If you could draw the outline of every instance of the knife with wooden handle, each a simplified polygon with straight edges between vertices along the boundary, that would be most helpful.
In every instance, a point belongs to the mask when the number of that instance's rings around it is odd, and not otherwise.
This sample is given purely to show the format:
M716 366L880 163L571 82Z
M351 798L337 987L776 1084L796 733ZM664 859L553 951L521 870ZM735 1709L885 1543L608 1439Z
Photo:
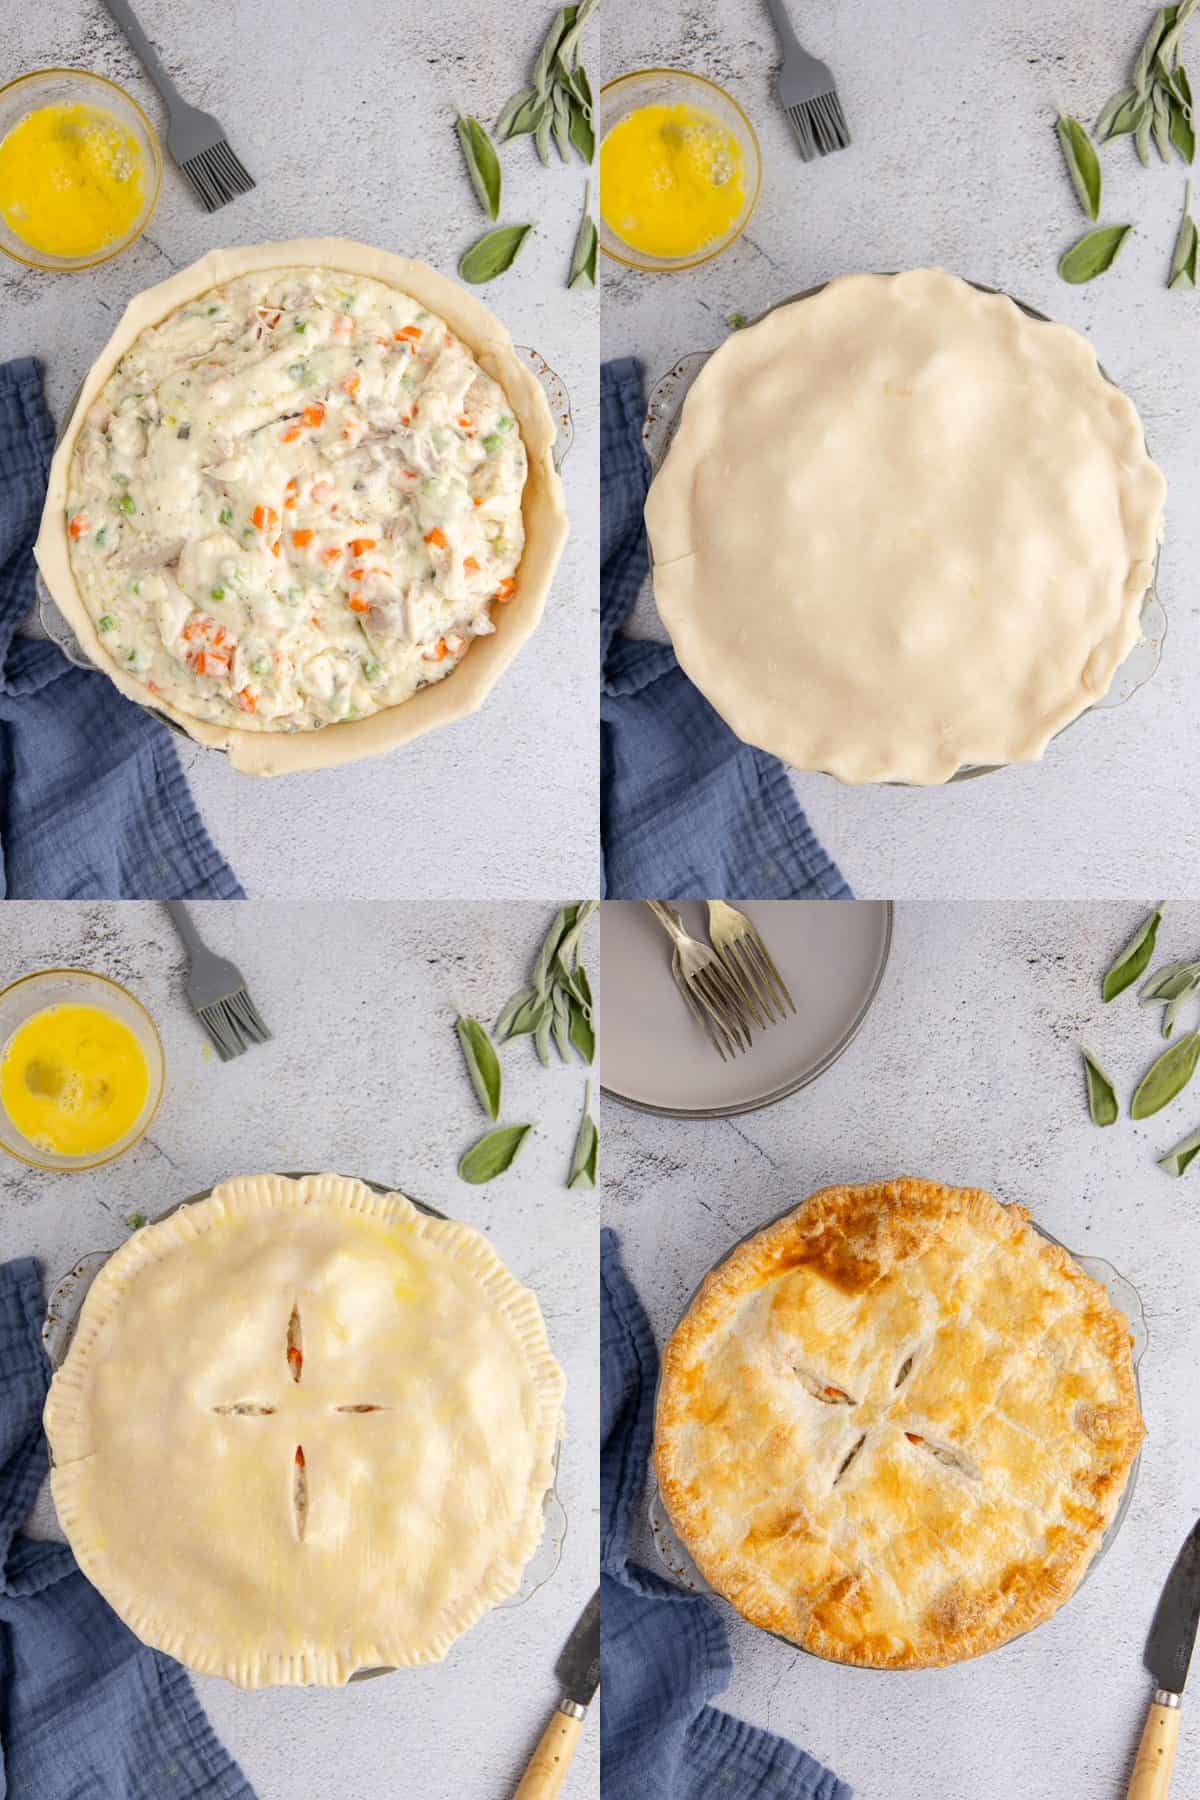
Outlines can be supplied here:
M541 1738L515 1794L514 1800L554 1800L561 1792L582 1733L587 1711L599 1682L600 1622L600 1596L597 1590L579 1618L558 1659L556 1672L563 1694Z
M1179 1552L1159 1600L1147 1642L1144 1660L1157 1685L1142 1734L1126 1800L1166 1800L1170 1788L1181 1719L1181 1703L1200 1617L1200 1522L1193 1529Z

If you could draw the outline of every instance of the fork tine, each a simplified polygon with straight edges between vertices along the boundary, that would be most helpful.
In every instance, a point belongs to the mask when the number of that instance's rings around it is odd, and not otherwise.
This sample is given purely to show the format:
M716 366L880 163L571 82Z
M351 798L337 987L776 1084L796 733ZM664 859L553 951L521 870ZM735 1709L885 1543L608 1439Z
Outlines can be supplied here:
M736 943L730 942L718 947L717 953L724 968L737 984L742 1001L752 1020L763 1030L773 1021L769 1010L764 1014L761 994L739 958Z
M702 1007L693 995L676 962L673 971L676 984L687 1005L723 1061L728 1060L727 1053L716 1030L711 1022L706 1008Z
M696 972L694 984L702 999L717 1011L724 1030L738 1049L750 1049L750 1034L739 1008L731 1002L716 975L715 965L710 965Z
M749 941L772 986L777 999L781 998L794 1016L798 1012L788 989L771 956L764 941L756 930L752 928Z
M778 1003L774 998L769 983L765 982L754 958L748 951L744 935L728 945L729 960L736 959L738 966L742 969L746 985L755 995L761 1010L765 1013L764 1026L782 1019L782 1010L776 1011Z

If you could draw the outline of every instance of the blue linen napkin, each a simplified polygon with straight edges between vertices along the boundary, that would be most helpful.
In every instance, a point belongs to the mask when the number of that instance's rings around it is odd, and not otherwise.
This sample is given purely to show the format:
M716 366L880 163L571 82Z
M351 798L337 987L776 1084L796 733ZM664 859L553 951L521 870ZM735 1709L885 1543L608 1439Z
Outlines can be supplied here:
M781 762L739 739L682 672L669 645L620 636L649 567L642 513L650 474L640 435L644 412L642 367L632 357L601 366L601 785L602 891L610 898L853 898L852 892L814 835Z
M169 733L143 709L126 699L104 675L74 669L50 641L17 638L16 629L34 602L33 552L55 437L36 360L26 358L0 365L0 898L245 898L242 887L214 846L195 807Z
M602 1598L601 1717L604 1800L713 1800L852 1800L852 1789L804 1750L707 1704L727 1686L732 1665L725 1630L711 1603L628 1561L629 1542L651 1450L658 1357L649 1324L621 1263L616 1233L602 1232L601 1287L601 1588Z
M18 1535L48 1469L48 1456L41 1418L50 1373L39 1335L44 1309L38 1265L28 1257L0 1267L0 1800L208 1800L256 1800L254 1792L213 1731L181 1665L140 1643L79 1571L68 1546Z

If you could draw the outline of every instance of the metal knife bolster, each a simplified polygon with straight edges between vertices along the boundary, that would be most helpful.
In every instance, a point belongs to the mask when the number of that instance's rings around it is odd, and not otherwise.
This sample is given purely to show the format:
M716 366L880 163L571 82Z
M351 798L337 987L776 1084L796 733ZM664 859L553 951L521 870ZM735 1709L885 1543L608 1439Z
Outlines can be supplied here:
M559 1701L556 1710L569 1717L581 1720L585 1718L588 1710L586 1706L564 1696ZM1177 1697L1173 1703L1178 1705Z
M1153 1703L1161 1707L1172 1709L1178 1709L1181 1705L1182 1695L1158 1688L1154 1691Z

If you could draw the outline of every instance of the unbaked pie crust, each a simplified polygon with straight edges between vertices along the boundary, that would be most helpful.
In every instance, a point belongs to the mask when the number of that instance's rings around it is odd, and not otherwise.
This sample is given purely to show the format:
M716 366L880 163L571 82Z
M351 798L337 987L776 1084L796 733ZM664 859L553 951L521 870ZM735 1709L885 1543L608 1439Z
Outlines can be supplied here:
M552 459L556 425L538 380L518 355L509 332L479 298L424 263L349 240L324 237L217 250L133 299L85 380L68 427L54 455L35 556L48 589L90 659L129 699L163 712L201 744L227 750L234 766L248 773L271 775L329 767L384 753L424 733L476 711L538 624L568 531L563 489ZM373 277L410 295L452 328L506 395L524 441L529 466L522 507L526 534L515 598L497 611L495 634L477 639L452 675L425 688L403 703L358 719L293 733L247 730L203 720L147 693L144 683L114 663L79 592L72 569L67 530L68 483L76 440L89 410L122 357L145 329L216 286L254 270L313 266Z
M982 291L939 269L844 276L733 334L705 365L687 396L678 431L646 504L657 606L683 668L740 737L800 768L828 771L846 782L942 783L961 768L1038 760L1056 732L1104 695L1139 635L1142 600L1153 578L1166 489L1131 401L1103 377L1089 341L1068 326L1033 320L1005 296Z
M351 1178L261 1176L236 1179L131 1237L101 1270L86 1299L71 1352L52 1382L45 1413L56 1511L82 1570L139 1637L191 1667L253 1688L272 1683L341 1684L360 1668L434 1663L484 1613L514 1592L543 1532L543 1499L552 1483L564 1388L535 1296L516 1281L477 1230L421 1214L402 1194L379 1195Z
M654 1466L671 1521L706 1579L747 1618L829 1659L885 1669L953 1663L989 1651L1051 1616L1080 1582L1115 1512L1143 1436L1126 1319L1067 1253L1032 1230L1025 1208L1001 1205L987 1193L903 1177L893 1182L825 1189L741 1246L709 1276L666 1348L657 1413Z

